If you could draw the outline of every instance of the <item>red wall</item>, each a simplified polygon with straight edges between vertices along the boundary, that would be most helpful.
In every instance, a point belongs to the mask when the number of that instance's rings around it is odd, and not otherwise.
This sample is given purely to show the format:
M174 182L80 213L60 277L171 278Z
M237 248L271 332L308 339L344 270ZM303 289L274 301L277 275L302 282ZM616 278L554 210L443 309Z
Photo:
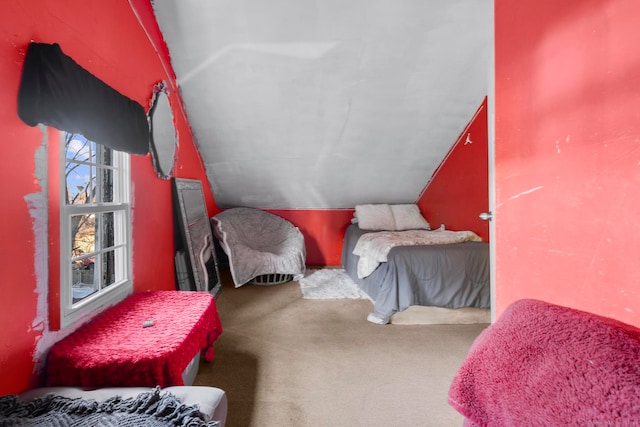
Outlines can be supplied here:
M43 147L43 134L40 129L27 126L17 116L17 92L23 60L29 41L59 43L64 52L85 68L117 90L148 108L153 86L157 81L166 80L175 88L175 81L151 43L132 8L127 1L92 2L88 7L86 0L33 0L28 2L8 0L2 3L3 12L0 18L0 88L0 133L2 141L2 155L0 159L0 189L3 201L0 229L2 244L0 248L0 299L6 303L0 313L0 372L4 373L0 386L0 394L20 392L38 383L47 348L69 331L56 332L58 272L57 179L56 175L58 132L49 129L49 157ZM149 156L131 156L133 207L133 274L135 290L172 289L174 285L171 183L156 177ZM209 213L217 211L189 125L180 109L181 101L176 90L170 96L180 140L176 176L203 180ZM148 0L134 0L133 4L153 39L159 37ZM54 302L49 311L47 300ZM47 211L48 197L52 203Z
M344 233L353 215L354 209L338 209L332 210L266 210L288 220L300 229L304 236L307 254L306 265L321 266L327 265L334 266L341 266L341 252Z
M496 236L496 294L498 315L512 302L520 298L531 297L608 316L640 327L640 276L635 266L640 254L640 199L637 195L640 184L640 34L638 30L640 2L632 0L495 0L495 126Z
M487 119L487 102L486 97L461 135L424 189L417 203L426 219L434 229L444 224L447 229L454 230L472 230L485 241L489 241L489 225L487 221L479 219L479 213L489 211L488 196L488 142Z

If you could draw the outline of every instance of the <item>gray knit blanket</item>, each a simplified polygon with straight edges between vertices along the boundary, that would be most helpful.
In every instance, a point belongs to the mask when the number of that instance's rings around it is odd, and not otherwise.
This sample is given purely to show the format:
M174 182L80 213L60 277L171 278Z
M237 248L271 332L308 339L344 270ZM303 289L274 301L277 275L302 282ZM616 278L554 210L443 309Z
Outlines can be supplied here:
M181 427L219 426L219 421L205 421L197 406L185 406L177 397L167 392L161 393L160 387L127 399L116 396L101 402L79 398L69 398L51 394L31 400L22 400L16 395L0 396L0 427L27 426L102 426L135 427L139 426L152 427L183 426Z

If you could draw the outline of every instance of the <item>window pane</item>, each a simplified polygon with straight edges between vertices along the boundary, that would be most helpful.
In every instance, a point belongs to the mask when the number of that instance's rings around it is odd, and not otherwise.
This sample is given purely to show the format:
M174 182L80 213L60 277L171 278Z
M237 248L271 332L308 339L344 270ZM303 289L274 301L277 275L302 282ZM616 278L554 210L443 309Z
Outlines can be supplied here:
M95 176L96 172L96 168L91 166L73 163L67 163L65 171L66 189L66 205L75 205L91 203L95 203L96 199Z
M102 254L102 279L101 283L103 288L109 286L117 281L116 266L115 251L108 251Z
M70 235L72 244L71 249L71 258L77 258L95 251L96 223L94 214L89 214L87 215L75 215L71 216L71 226Z
M113 202L113 171L109 169L97 168L99 183L98 199L106 203Z
M128 225L126 220L127 216L125 211L114 211L113 214L113 219L115 224L118 224L114 231L114 238L113 245L117 246L127 245L127 229Z
M90 162L95 156L95 144L88 140L83 136L79 134L73 134L67 133L66 135L65 144L66 158L75 162Z
M94 267L93 257L76 260L72 264L72 299L73 303L80 301L94 293L98 290L98 286L95 284Z
M102 217L100 235L102 240L100 244L102 248L109 248L115 246L114 212L108 212L103 214L102 213Z
M72 285L72 303L76 303L84 299L98 291L97 286L93 284L94 278L94 269L73 269L72 273L74 281Z
M95 145L98 155L96 162L99 164L107 166L113 166L113 153L112 149L108 148L108 147L93 143Z

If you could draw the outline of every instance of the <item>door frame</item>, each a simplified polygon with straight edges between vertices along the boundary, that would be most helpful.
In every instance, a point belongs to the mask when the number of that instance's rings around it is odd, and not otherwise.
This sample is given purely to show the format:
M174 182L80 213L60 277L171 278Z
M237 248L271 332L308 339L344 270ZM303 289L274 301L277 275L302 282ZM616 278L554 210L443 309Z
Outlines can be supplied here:
M490 24L491 32L490 56L488 78L487 110L488 142L488 198L489 204L488 208L490 213L489 226L490 262L490 293L491 315L491 323L495 322L496 318L496 237L495 228L496 230L495 182L495 24L495 5L491 14L491 20Z

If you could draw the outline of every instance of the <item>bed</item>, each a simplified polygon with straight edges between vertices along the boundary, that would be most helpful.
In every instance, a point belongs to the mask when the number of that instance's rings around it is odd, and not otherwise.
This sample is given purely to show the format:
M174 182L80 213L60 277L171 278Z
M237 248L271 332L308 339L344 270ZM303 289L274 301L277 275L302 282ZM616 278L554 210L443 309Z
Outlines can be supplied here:
M402 246L392 247L388 252L385 262L380 262L365 278L357 269L361 257L353 253L362 235L370 233L385 233L384 229L394 228L384 224L373 227L360 221L359 223L350 224L345 231L341 260L344 269L352 279L374 302L374 310L367 319L374 323L386 324L394 313L402 311L413 305L440 307L454 309L467 307L490 308L490 287L489 244L481 241L465 241L460 243ZM409 224L403 227L396 225L394 229L410 231L414 227L430 230L425 220L425 225L420 227ZM379 230L369 230L364 228L374 228ZM434 234L439 231L430 231Z

